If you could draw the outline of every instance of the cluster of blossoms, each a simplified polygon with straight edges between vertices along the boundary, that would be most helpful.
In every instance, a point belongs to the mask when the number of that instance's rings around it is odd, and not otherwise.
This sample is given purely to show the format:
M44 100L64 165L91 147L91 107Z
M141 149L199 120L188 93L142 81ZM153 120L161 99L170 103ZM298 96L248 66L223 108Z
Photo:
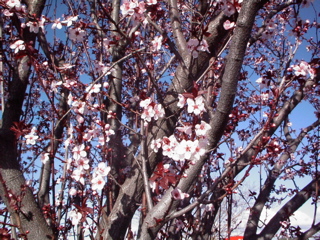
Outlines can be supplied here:
M163 151L163 155L168 157L176 161L180 161L189 160L192 162L199 160L201 156L205 154L205 149L208 143L206 135L211 128L211 126L202 120L201 123L195 125L194 129L190 126L177 127L177 130L191 136L194 131L197 139L193 140L188 140L184 139L180 141L173 135L168 137L164 137L161 139L153 140L151 144L152 149L157 152L161 147Z
M146 10L145 5L153 5L157 4L157 0L146 0L146 2L142 1L138 2L137 0L133 0L129 1L128 0L124 0L120 8L123 15L124 16L128 15L132 16L135 14L143 14Z
M142 1L138 2L137 0L124 0L120 8L121 12L124 17L127 16L131 16L132 21L133 19L134 24L142 21L145 26L147 23L147 21L144 15L146 11L146 5L155 5L157 4L157 0L146 0L146 2Z
M143 113L142 111L141 118L146 122L150 122L153 117L156 121L159 118L163 117L165 113L163 108L161 104L157 104L154 102L153 102L151 98L146 98L140 102L140 107L144 108L143 109Z
M91 181L92 186L92 190L96 191L97 190L102 190L105 184L105 178L108 174L110 171L110 167L105 164L104 162L100 162L96 168L94 170L93 177Z
M297 76L302 76L304 77L308 75L309 74L311 78L314 78L316 71L315 73L315 69L311 68L311 67L307 62L303 61L301 61L300 64L294 65L290 67L294 70L294 74Z
M199 53L197 52L201 51L205 51L210 52L208 48L208 44L206 40L204 39L203 38L200 42L198 39L193 38L189 40L187 44L189 52L193 54L191 55L195 58L197 58Z
M23 4L21 4L20 0L6 0L5 3L8 9L4 9L3 12L4 16L10 17L8 16L13 16L13 12L18 13L18 18L19 16L19 12L23 14L27 13L27 9L25 5Z
M78 182L79 182L83 185L85 185L85 181L84 177L86 176L86 172L88 172L90 168L89 162L90 162L88 158L87 157L87 152L84 144L80 144L73 147L72 154L73 152L72 160L71 160L75 168L72 173L71 177ZM93 191L94 190L101 190L103 187L105 183L104 177L106 177L110 170L110 167L105 164L104 162L100 162L93 172L93 176L91 182Z
M202 155L205 154L205 148L208 142L206 137L207 133L211 128L211 126L202 120L201 123L194 125L196 126L187 125L180 127L175 128L180 132L188 136L195 134L194 140L189 140L192 138L183 139L180 141L173 135L166 137L162 139L153 140L151 144L152 149L156 152L162 147L164 157L167 156L175 161L188 160L192 162L199 160ZM192 114L199 115L205 111L204 98L200 95L194 98L186 98L181 94L179 94L179 98L178 107L183 108L187 102L188 105L187 112Z

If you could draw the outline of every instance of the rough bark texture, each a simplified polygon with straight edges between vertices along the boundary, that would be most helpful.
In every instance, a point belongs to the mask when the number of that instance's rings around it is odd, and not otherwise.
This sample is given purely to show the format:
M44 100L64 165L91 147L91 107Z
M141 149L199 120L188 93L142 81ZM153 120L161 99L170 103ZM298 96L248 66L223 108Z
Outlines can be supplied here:
M20 59L17 62L10 85L8 98L5 104L5 109L3 113L2 126L0 132L0 194L2 199L5 203L9 211L12 216L13 224L18 227L20 234L24 235L29 239L41 240L46 239L53 239L53 231L47 224L41 210L34 197L32 192L26 184L23 174L20 167L17 151L17 139L14 133L11 129L15 123L19 123L22 112L22 107L28 82L30 71L23 68L23 65L28 65L29 57L25 56ZM29 13L39 17L45 5L45 1L26 1ZM24 41L28 42L32 41L34 45L36 37L35 34L29 32L25 28L24 35Z

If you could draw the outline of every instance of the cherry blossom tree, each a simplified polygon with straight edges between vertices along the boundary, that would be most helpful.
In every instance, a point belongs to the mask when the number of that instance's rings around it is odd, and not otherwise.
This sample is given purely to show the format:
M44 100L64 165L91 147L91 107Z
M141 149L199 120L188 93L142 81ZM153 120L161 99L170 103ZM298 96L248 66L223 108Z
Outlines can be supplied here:
M308 239L320 230L318 211L319 185L320 112L319 2L310 0L196 0L192 1L170 0L90 0L86 1L0 0L0 77L1 109L0 152L1 239L203 239L228 238L240 224L234 216L239 216L238 198L243 199L248 213L241 216L245 226L240 229L245 239L271 239L275 237L291 237L297 239ZM292 217L304 204L309 204L311 222L308 227L293 224ZM277 209L270 218L264 218L264 212L273 208L278 203ZM243 192L246 183L254 184L255 188ZM295 119L300 108L303 122ZM222 220L226 227L222 232L219 227Z

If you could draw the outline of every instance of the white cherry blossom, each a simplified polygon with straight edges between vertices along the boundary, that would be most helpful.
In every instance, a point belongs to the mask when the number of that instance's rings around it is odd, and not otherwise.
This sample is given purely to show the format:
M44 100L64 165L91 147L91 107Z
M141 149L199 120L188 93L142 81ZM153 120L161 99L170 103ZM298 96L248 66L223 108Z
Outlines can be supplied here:
M10 48L14 50L15 53L17 53L21 50L25 50L25 45L23 40L19 40L15 41L12 45L11 43Z
M178 97L179 100L177 106L181 108L183 108L185 106L186 102L186 101L185 97L181 94L179 94Z
M85 171L84 173L83 169L81 169L77 168L73 170L71 177L75 180L79 182L83 185L84 185L85 181L84 182Z
M102 176L98 176L94 177L91 181L91 186L92 190L96 191L97 190L102 190L106 182L105 181Z
M84 144L80 144L82 145L78 145L74 147L72 151L73 153L73 157L75 160L79 160L81 158L85 158L87 155L87 151L86 153Z
M34 145L36 144L36 140L38 140L39 136L36 135L36 129L34 126L31 130L31 132L29 134L25 135L26 140L26 144Z
M7 6L11 8L17 7L18 9L21 5L21 2L18 0L7 0L6 3Z
M106 162L100 162L96 168L95 167L94 174L96 176L100 176L104 177L107 176L111 169L109 165L108 167L105 163Z
M198 96L194 99L189 98L187 99L188 109L188 113L194 113L196 115L200 115L204 110L205 112L204 99L201 95L199 96Z
M196 124L195 126L195 130L196 134L198 137L202 136L206 136L207 132L207 131L211 129L211 126L207 123L203 121L202 120L200 124Z
M70 28L68 29L69 37L70 39L76 42L82 42L84 39L86 35L86 34L85 30L84 30L80 28Z
M69 216L72 222L72 225L76 226L77 225L78 225L82 217L82 214L76 210L72 210L69 214Z

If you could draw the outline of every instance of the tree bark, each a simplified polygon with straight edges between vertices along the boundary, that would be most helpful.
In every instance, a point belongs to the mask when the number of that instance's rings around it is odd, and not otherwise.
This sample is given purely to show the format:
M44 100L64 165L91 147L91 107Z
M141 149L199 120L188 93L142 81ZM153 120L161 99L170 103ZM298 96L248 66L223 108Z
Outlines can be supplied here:
M30 68L29 63L30 59L27 55L16 61L16 66L13 71L13 76L10 83L9 90L9 95L5 104L5 109L3 113L2 126L0 130L0 195L7 207L12 217L13 222L12 224L18 227L21 236L25 236L29 239L41 240L46 239L54 239L53 231L47 224L40 208L35 199L34 195L27 185L25 179L21 170L17 152L17 138L12 129L15 123L19 124L22 112L22 108L30 72ZM30 14L39 17L45 5L45 0L39 0L37 1L26 1L27 7ZM30 33L28 29L24 29L24 33L22 39L27 43L31 43L33 47L37 36L33 33Z

